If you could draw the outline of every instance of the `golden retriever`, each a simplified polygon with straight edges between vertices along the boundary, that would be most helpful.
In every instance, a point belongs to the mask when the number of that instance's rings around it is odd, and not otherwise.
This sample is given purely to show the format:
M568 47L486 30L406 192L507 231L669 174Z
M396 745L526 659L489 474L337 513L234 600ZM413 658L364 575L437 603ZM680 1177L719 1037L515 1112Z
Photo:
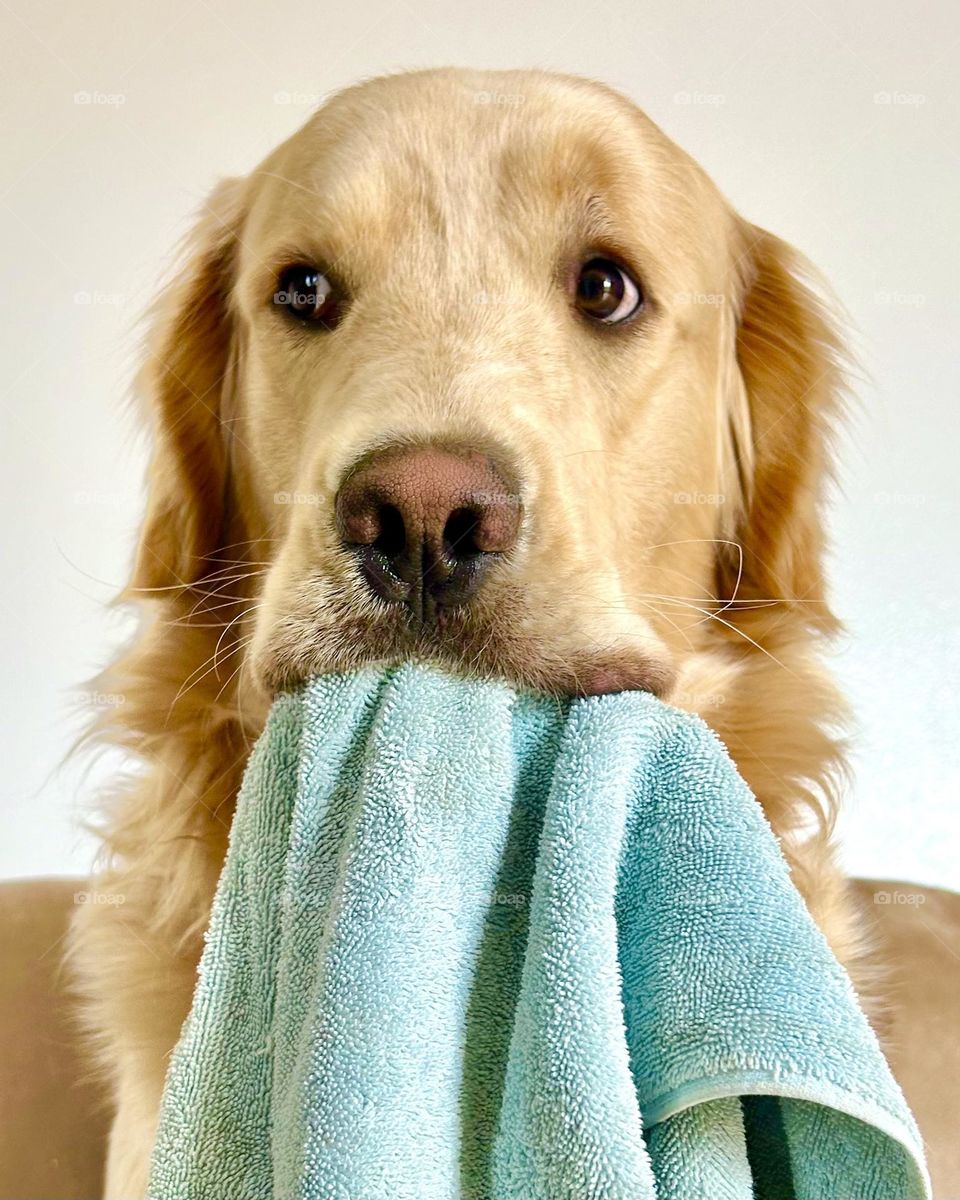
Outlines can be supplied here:
M338 94L247 178L226 180L206 203L183 269L158 304L141 381L155 431L149 502L128 597L143 604L144 627L103 685L125 697L99 733L134 752L143 765L105 804L103 889L124 896L123 905L84 907L75 921L73 956L117 1105L106 1182L109 1200L141 1197L168 1055L189 1005L198 955L244 764L273 692L313 673L413 655L565 695L645 687L703 716L722 738L781 838L798 886L838 955L849 964L857 953L856 925L830 843L845 710L819 659L836 624L823 595L821 502L831 429L843 392L838 339L794 252L737 215L700 168L621 95L593 82L536 71L482 73L451 68L378 78Z

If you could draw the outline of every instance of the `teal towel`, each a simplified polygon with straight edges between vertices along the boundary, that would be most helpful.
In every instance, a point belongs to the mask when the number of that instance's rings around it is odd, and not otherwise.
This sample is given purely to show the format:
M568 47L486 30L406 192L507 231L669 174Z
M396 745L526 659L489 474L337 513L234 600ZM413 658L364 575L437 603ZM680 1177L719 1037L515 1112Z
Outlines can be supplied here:
M723 748L702 722L640 692L560 702L410 664L322 678L277 700L245 776L190 1014L170 1065L148 1195L156 1200L812 1200L911 1200L929 1195L919 1135L849 984L791 884L774 835Z

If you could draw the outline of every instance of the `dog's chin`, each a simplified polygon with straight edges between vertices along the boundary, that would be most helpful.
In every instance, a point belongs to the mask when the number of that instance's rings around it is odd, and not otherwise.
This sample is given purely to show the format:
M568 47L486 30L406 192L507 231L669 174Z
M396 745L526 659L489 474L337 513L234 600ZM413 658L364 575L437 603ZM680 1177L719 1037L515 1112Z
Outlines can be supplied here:
M278 620L251 657L252 674L260 687L269 694L290 690L314 676L411 661L430 663L466 677L502 679L521 689L569 697L588 697L643 690L661 697L669 692L675 674L665 654L631 645L598 651L561 652L548 641L515 634L508 613L500 612L496 620L482 621L453 609L428 628L389 613L388 619L371 622L369 616L345 615L336 621Z

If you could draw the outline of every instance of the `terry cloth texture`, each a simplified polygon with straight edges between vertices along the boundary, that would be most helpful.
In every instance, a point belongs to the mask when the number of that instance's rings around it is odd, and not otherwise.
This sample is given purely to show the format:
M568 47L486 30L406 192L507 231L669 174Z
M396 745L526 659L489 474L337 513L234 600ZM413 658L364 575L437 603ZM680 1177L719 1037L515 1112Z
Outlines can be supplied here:
M920 1137L847 979L793 888L774 834L721 744L700 720L639 692L561 702L413 664L320 678L277 700L245 774L193 1004L170 1066L148 1194L157 1200L918 1200L929 1195Z

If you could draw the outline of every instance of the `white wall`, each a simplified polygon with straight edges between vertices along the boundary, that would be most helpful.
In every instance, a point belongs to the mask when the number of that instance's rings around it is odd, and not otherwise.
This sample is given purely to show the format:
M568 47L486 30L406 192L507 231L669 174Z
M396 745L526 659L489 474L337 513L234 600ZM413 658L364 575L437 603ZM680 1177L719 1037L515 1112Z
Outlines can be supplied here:
M103 763L85 777L75 762L57 770L76 725L69 708L111 700L78 692L123 629L102 605L124 579L141 502L142 451L121 404L136 354L136 319L154 289L189 215L218 175L246 170L305 118L319 96L368 74L416 65L548 66L599 77L625 90L706 167L743 213L793 241L824 269L851 315L863 368L862 408L843 447L843 495L835 508L835 597L851 633L838 665L860 716L855 797L844 826L847 861L856 870L960 887L957 724L960 645L957 592L957 294L960 287L954 228L959 210L957 60L960 7L947 0L910 7L874 0L717 4L702 0L463 4L428 0L382 0L344 5L238 0L101 0L73 5L7 0L0 7L0 105L4 141L0 173L4 315L0 327L4 520L3 823L0 875L85 870L93 844L74 825L95 784L116 766Z

